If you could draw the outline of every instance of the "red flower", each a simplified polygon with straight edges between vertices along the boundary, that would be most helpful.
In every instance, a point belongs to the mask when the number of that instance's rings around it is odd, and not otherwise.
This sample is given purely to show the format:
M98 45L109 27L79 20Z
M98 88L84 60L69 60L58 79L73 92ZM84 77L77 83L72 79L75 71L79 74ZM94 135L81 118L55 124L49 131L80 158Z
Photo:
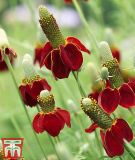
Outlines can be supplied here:
M109 157L119 156L123 154L124 152L124 140L127 140L128 142L132 141L133 138L133 134L131 129L126 121L122 119L116 119L113 123L111 127L110 128L105 130L101 129L100 132L101 137L103 145L104 149L105 147L106 152ZM88 129L84 130L89 133L93 132L98 126L98 125L94 123L95 124L91 125Z
M34 57L34 64L37 63L41 64L40 63L41 59L41 54L43 49L43 45L42 44L38 44L35 49L35 50L34 54L35 52Z
M44 47L42 52L40 65L41 67L44 65L50 70L51 70L54 76L54 77L62 79L63 78L67 78L69 75L70 71L75 71L79 70L83 62L83 57L81 51L82 51L86 52L90 54L90 51L77 39L73 37L67 37L65 41L65 45L59 45L59 47L54 49L53 48L51 44L51 42L47 42Z
M49 92L51 89L51 88L47 81L44 79L42 79L38 76L35 77L35 78L29 81L26 79L24 79L22 84L20 85L19 89L22 96L22 98L25 104L30 106L31 107L37 105L38 101L37 103L37 96L39 96L40 92L43 90L47 89Z
M117 59L120 64L121 57L121 54L118 48L114 47L111 47L111 50L113 57Z
M10 48L6 48L5 51L6 56L7 55L9 59L11 64L13 65L14 63L14 58L18 57L17 56L14 50ZM3 56L1 51L0 49L0 71L4 71L9 69L8 68L3 58L4 54Z
M114 112L114 110L118 107L116 106L120 105L125 108L129 108L135 105L135 83L131 82L127 83L123 83L118 89L113 89L109 87L105 88L99 95L98 100L99 105L108 113L110 114L110 113Z
M71 127L70 122L70 115L68 111L58 108L55 108L52 112L46 113L46 114L42 112L38 113L34 118L33 123L33 127L36 133L41 133L45 131L49 133L50 135L54 137L57 136L64 127L65 123L68 127Z

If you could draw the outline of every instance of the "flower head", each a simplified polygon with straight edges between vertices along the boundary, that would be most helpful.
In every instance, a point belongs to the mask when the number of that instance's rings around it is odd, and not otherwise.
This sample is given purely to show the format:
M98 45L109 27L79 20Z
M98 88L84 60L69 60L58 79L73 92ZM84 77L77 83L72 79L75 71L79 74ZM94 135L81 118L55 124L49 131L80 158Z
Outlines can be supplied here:
M100 128L100 133L103 145L104 148L109 157L119 156L123 154L124 152L124 140L127 140L128 142L132 141L133 137L133 134L131 129L126 121L122 119L113 119L101 109L96 100L87 98L81 100L81 106L83 110L93 121L94 122L90 127L85 130L87 133L91 133L92 132L98 127Z
M40 19L39 21L43 31L48 39L49 41L44 46L42 52L40 64L41 67L45 65L49 70L51 70L55 78L67 78L69 75L70 71L75 71L79 70L83 62L83 57L81 51L83 51L89 53L91 52L76 38L74 37L67 37L66 40L60 31L55 19L48 11L45 7L41 6L40 5L39 10Z
M110 76L108 81L109 83L109 85L102 91L100 93L98 97L98 102L101 107L109 114L115 111L115 110L119 104L123 107L127 108L131 107L135 105L135 93L133 89L131 88L134 88L135 83L131 83L133 84L131 86L130 83L124 83L124 82L119 65L118 61L114 58L113 57L110 49L108 44L105 42L101 42L100 45L101 54L103 63L103 66L107 68Z
M51 88L47 81L45 80L47 79L42 78L38 75L37 74L34 68L32 63L32 59L30 55L26 54L24 57L23 62L23 68L25 73L25 77L22 81L22 83L19 88L21 94L24 102L25 104L30 106L31 107L37 105L38 101L37 103L37 98L39 95L41 91L46 89L50 91L51 89Z
M6 64L4 60L4 56L7 55L12 65L14 62L14 57L15 59L17 55L16 54L13 49L10 48L7 36L4 30L0 28L0 38L1 36L0 41L0 71L4 71L8 69Z
M45 131L49 133L50 135L54 137L57 136L64 127L65 123L68 127L72 126L70 124L70 116L69 112L60 108L56 107L55 106L55 101L53 95L47 90L43 90L38 97L38 102L40 106L42 111L37 114L34 118L33 123L33 127L36 133L41 133Z

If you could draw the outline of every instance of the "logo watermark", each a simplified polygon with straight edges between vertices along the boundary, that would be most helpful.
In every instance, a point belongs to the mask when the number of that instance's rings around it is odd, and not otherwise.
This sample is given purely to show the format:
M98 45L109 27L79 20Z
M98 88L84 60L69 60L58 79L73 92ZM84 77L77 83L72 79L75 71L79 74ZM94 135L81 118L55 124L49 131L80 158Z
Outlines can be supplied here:
M2 142L2 147L4 155L4 158L10 158L15 159L22 158L22 154L23 140L25 139L21 138L1 138Z

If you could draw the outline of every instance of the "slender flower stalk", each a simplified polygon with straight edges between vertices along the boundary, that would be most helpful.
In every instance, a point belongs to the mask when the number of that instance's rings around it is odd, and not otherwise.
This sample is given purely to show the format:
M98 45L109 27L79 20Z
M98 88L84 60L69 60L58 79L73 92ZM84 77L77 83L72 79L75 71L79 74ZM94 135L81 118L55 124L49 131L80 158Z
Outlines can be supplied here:
M24 102L23 104L22 98L19 91L17 81L16 83L16 78L15 78L13 69L11 64L7 56L5 54L4 59L7 65L11 75L14 83L15 85L16 91L18 94L23 107L28 120L31 127L36 140L41 150L42 154L43 154L45 159L47 160L47 157L45 153L43 147L42 149L42 145L41 145L39 140L31 125L31 120L28 112L26 108Z
M73 75L77 83L78 87L79 90L82 97L86 98L87 96L84 90L83 89L83 88L78 78L75 73L74 71L73 74ZM100 143L97 133L97 131L93 132L95 133L95 137L96 139L97 145L99 148L100 153L102 156L103 152L102 154L102 149ZM83 126L81 121L79 119L80 123L81 128Z
M31 156L31 158L30 156L31 160L34 160L35 158L35 156L31 150L32 149L29 149L30 144L29 146L26 136L25 138L24 135L23 135L19 125L18 124L15 118L14 117L13 115L11 118L11 121L17 132L19 136L24 138L25 139L25 143L26 145L24 147L26 146L26 150L29 150Z
M73 3L75 7L79 14L83 24L86 29L87 32L91 43L93 46L93 47L97 53L97 59L99 56L99 47L96 39L91 31L91 29L85 18L80 6L78 2L76 1L78 0L73 0Z

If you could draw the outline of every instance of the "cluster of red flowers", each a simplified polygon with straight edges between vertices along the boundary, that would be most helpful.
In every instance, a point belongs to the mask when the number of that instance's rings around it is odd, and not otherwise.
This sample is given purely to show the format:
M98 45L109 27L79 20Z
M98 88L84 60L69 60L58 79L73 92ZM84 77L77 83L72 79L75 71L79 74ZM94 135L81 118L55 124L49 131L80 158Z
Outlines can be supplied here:
M63 128L66 123L69 128L70 126L70 115L68 111L55 107L55 102L53 96L48 92L51 91L51 87L48 83L45 78L41 78L40 76L36 74L32 65L30 62L32 62L32 58L28 55L26 54L24 57L24 61L22 61L26 63L24 65L29 68L31 72L32 70L32 73L28 73L26 77L22 80L22 83L19 88L22 98L25 104L31 107L33 107L39 104L41 109L41 113L40 111L35 117L33 121L33 129L34 129L36 133L43 133L41 132L46 131L52 136L58 136L58 135ZM25 72L25 67L24 70Z
M103 53L107 54L108 50L111 55L103 55L102 59L107 58L109 59L104 60L103 66L106 73L104 81L106 83L100 83L103 85L100 89L100 90L95 91L89 95L89 98L84 98L81 103L81 106L84 112L92 119L94 123L87 129L85 131L89 133L93 132L98 126L100 129L100 133L103 145L109 157L112 157L122 155L124 152L124 139L130 142L133 138L133 134L131 129L126 121L122 119L112 119L109 115L120 105L126 108L132 107L135 103L135 81L129 81L128 83L124 83L119 66L120 56L120 52L112 47L112 54L109 48L103 48L107 46L103 42L103 47L100 48ZM81 51L85 52L89 54L90 52L77 38L73 37L68 37L65 39L61 33L55 19L48 11L45 7L41 6L39 9L40 19L39 21L43 31L47 37L49 41L42 46L35 49L35 56L34 63L38 62L41 68L43 66L52 71L54 77L60 79L68 77L70 72L79 70L83 62L83 57ZM71 127L70 122L70 115L68 111L55 107L55 101L53 95L49 92L51 89L50 85L48 84L46 80L35 74L29 77L25 77L20 87L19 87L24 103L32 107L38 104L42 110L35 117L33 121L33 127L36 133L41 133L46 131L52 136L57 136L63 128L65 124L69 127ZM105 88L103 90L101 89L103 87Z

